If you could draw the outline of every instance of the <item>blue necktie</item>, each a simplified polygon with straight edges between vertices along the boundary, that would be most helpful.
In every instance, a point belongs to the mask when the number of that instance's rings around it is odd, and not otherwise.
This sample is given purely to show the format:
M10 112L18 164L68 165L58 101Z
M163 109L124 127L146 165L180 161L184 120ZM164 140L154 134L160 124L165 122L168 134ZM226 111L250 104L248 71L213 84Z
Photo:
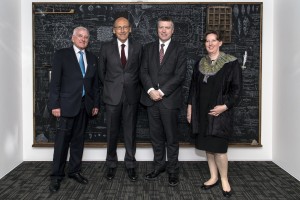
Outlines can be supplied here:
M84 64L83 55L84 53L81 51L79 51L80 56L79 61L79 63L81 70L83 78L85 75L85 68ZM84 96L85 95L84 84L83 87L82 96Z

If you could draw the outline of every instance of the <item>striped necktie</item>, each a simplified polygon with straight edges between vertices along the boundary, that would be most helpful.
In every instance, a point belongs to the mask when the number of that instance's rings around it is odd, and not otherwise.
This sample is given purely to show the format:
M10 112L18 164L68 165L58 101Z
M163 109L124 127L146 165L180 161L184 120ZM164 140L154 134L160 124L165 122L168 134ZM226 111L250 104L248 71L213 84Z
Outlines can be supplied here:
M159 53L160 60L160 64L161 64L164 56L164 48L165 44L161 44L161 47Z

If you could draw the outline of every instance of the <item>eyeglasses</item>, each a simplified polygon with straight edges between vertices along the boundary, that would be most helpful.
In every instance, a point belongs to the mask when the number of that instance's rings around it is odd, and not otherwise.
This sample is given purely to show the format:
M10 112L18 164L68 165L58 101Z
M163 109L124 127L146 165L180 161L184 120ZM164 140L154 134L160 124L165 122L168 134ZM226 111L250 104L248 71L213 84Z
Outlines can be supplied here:
M115 29L119 31L123 29L125 31L129 30L130 27L129 26L125 26L121 27L123 26L117 26L119 27L114 27Z

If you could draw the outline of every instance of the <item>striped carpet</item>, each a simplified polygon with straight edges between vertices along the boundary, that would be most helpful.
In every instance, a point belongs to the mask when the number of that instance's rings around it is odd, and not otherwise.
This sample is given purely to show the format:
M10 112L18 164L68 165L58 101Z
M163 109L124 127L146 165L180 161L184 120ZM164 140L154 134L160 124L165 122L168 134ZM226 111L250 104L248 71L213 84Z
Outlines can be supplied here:
M89 185L84 185L78 184L73 179L65 178L61 184L61 188L58 193L51 194L48 188L50 179L49 175L51 171L51 162L24 162L0 180L0 200L23 200L48 199L71 200L75 199L90 200L96 199L107 200L162 200L166 199L177 200L197 200L201 199L206 200L225 199L223 198L220 185L204 192L200 187L202 182L209 178L209 174L207 162L203 161L199 162L181 162L180 175L180 184L176 187L170 187L168 184L168 174L165 173L160 176L158 181L148 182L143 179L144 174L151 170L151 162L140 162L137 169L139 177L138 182L130 182L124 167L124 163L120 162L117 170L116 177L111 181L107 181L105 178L106 167L104 162L83 162L83 173L89 180ZM245 200L250 199L257 200L280 199L284 200L291 199L300 200L300 182L272 162L235 162L229 162L229 177L233 193L231 199Z

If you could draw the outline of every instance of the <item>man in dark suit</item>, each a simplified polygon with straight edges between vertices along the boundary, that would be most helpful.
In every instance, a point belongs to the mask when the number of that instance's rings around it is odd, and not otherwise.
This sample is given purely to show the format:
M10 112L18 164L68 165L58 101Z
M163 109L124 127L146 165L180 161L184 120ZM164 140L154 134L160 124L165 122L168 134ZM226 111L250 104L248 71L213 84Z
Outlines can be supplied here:
M174 31L174 22L168 17L159 18L157 25L159 40L153 42L148 44L144 47L144 51L140 73L141 81L144 89L141 96L141 103L147 106L150 132L150 136L154 153L154 170L144 176L146 180L156 180L160 173L164 172L166 169L169 174L169 186L176 186L179 181L178 175L179 171L178 158L179 149L178 132L178 117L179 109L182 105L183 101L183 96L181 92L182 85L185 79L186 71L186 57L184 48L173 40L171 38ZM166 151L167 155L168 163L166 163Z
M61 49L55 53L53 61L52 76L50 87L49 101L48 106L54 116L57 117L58 125L57 131L55 137L53 163L53 167L51 177L51 182L49 188L51 192L55 192L59 190L61 181L65 175L64 171L69 147L70 153L68 176L81 184L87 184L88 180L81 173L81 166L84 143L84 133L87 127L89 116L94 116L98 114L99 102L99 93L97 67L97 58L91 53L85 50L89 41L89 31L83 27L78 27L74 29L72 37L73 47Z
M137 180L135 155L136 151L136 132L137 112L140 96L139 73L141 61L142 45L132 41L128 38L131 31L131 27L129 22L125 17L120 17L114 21L113 33L115 34L116 38L111 41L104 43L101 48L99 67L99 76L103 86L103 102L105 103L107 128L107 151L106 164L108 168L107 170L106 177L108 180L112 180L115 176L118 159L116 150L121 123L123 127L124 141L126 152L124 160L129 179L133 182Z

